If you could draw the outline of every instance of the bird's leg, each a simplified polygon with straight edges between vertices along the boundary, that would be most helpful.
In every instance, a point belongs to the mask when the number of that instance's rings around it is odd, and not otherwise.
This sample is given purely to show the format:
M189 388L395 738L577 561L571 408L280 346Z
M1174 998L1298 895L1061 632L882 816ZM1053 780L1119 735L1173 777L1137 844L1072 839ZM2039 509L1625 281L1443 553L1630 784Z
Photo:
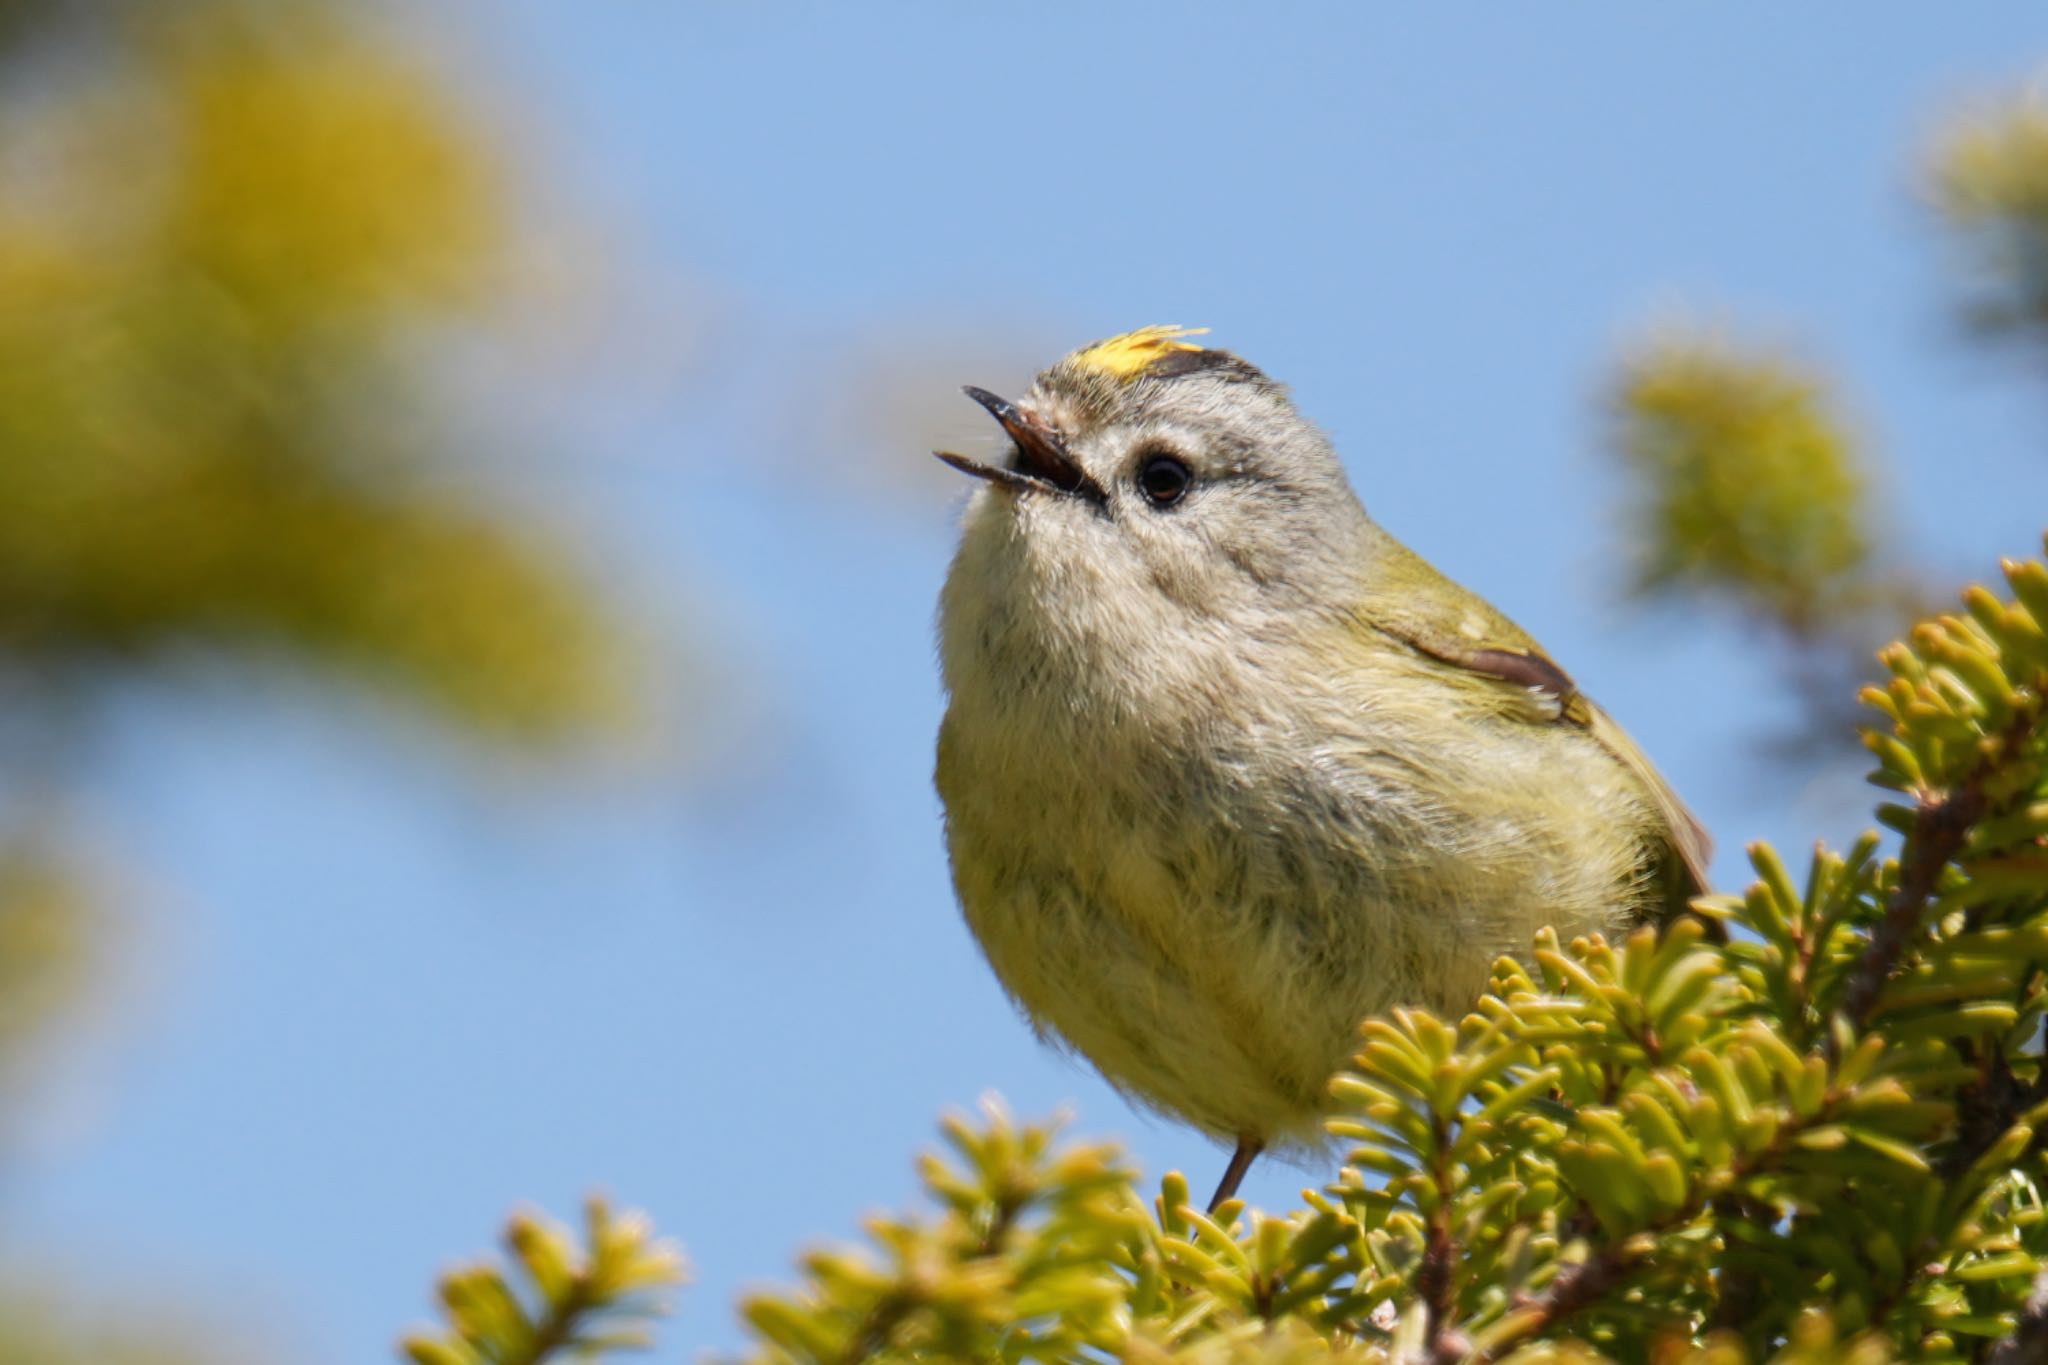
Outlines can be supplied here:
M1208 1204L1207 1211L1213 1213L1224 1202L1234 1196L1242 1180L1255 1159L1263 1150L1263 1142L1249 1138L1241 1138L1238 1142L1229 1163L1215 1192Z

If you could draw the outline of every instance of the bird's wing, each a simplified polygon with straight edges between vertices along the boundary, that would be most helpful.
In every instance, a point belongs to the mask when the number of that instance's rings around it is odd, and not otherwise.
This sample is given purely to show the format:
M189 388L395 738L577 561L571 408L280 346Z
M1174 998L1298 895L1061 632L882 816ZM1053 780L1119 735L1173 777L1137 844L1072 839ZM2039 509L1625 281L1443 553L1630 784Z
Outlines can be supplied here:
M1579 692L1569 675L1546 655L1533 638L1486 601L1449 580L1421 558L1388 537L1378 551L1380 558L1366 618L1372 627L1434 659L1464 670L1477 680L1514 690L1527 704L1511 708L1509 713L1535 724L1569 725L1586 731L1643 783L1663 821L1669 854L1677 861L1670 869L1671 898L1676 908L1708 888L1707 869L1712 847L1708 833L1620 726Z

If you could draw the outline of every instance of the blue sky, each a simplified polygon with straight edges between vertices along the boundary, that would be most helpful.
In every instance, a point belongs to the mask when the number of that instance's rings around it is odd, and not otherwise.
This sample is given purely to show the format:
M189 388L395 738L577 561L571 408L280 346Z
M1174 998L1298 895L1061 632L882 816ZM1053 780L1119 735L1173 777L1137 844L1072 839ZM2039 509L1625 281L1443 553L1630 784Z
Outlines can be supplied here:
M928 771L938 713L930 624L961 491L924 477L925 450L844 394L864 365L910 351L958 440L983 441L986 422L952 387L1007 388L1072 344L1153 321L1198 324L1282 379L1336 438L1367 506L1398 534L1517 617L1626 723L1718 834L1720 878L1736 881L1746 840L1845 840L1860 824L1853 778L1754 769L1746 745L1790 713L1766 655L1733 622L1617 609L1612 477L1599 455L1599 384L1620 347L1661 318L1717 319L1837 369L1848 413L1884 462L1886 506L1919 558L1956 579L2037 547L2048 499L2048 406L2013 365L1958 343L1944 246L1913 192L1914 161L1957 100L2012 88L2048 56L2048 17L2030 4L1470 8L1174 5L577 7L515 0L444 22L439 38L517 129L528 180L600 226L620 288L603 355L678 354L689 370L583 367L542 394L490 393L491 421L561 458L478 465L506 497L546 499L594 569L652 622L657 691L694 730L640 764L547 777L464 756L352 704L301 691L135 696L111 715L85 800L139 889L116 1025L89 1050L12 1194L30 1247L236 1322L299 1361L377 1360L448 1259L482 1249L517 1201L565 1212L592 1186L649 1209L698 1267L664 1354L735 1345L735 1290L787 1277L800 1245L854 1234L862 1211L905 1203L936 1113L996 1089L1026 1115L1071 1106L1079 1131L1127 1137L1149 1178L1177 1166L1205 1184L1223 1159L1206 1141L1133 1112L1081 1066L1040 1048L1007 1006L952 907ZM1263 1167L1247 1191L1277 1203L1328 1172ZM1009 369L954 373L954 354Z

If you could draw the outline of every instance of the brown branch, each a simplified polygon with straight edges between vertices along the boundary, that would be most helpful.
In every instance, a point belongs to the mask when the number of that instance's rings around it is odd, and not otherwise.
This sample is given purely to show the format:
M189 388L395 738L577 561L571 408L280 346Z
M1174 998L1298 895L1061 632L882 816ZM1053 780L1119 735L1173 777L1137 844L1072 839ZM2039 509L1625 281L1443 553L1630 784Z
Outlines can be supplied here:
M1643 1257L1626 1251L1625 1245L1612 1247L1603 1254L1562 1272L1553 1283L1542 1304L1547 1311L1545 1326L1564 1320L1595 1302L1623 1279Z
M1693 1220L1719 1201L1696 1189L1691 1198L1656 1221L1600 1249L1585 1262L1561 1270L1544 1293L1518 1306L1539 1310L1520 1324L1520 1330L1492 1344L1484 1355L1468 1358L1476 1365L1487 1365L1598 1301L1626 1279L1641 1263L1655 1256L1655 1249L1631 1250L1644 1236L1654 1239ZM1746 1159L1736 1156L1730 1163L1725 1197L1745 1200L1738 1187L1752 1176L1769 1171L1796 1146L1796 1138L1809 1127L1833 1122L1835 1097L1830 1095L1815 1115L1782 1124L1769 1144Z
M1979 769L1947 796L1936 798L1923 795L1900 858L1900 879L1886 903L1884 915L1852 969L1843 1007L1851 1023L1859 1029L1865 1026L1908 941L1915 936L1943 871L1961 849L1974 825L1983 817L1987 803L1982 784L1986 773Z
M1430 1218L1424 1255L1416 1275L1416 1289L1427 1311L1427 1335L1434 1358L1440 1362L1457 1361L1466 1355L1462 1335L1454 1330L1451 1317L1455 1310L1454 1273L1459 1251L1450 1229L1450 1216L1455 1193L1446 1157L1449 1140L1443 1121L1433 1119L1432 1177L1436 1188L1435 1207Z
M574 1278L564 1296L536 1323L533 1335L525 1352L510 1358L511 1365L539 1365L560 1349L568 1346L586 1315L600 1307L591 1279L592 1270L587 1270Z
M1456 1357L1474 1361L1476 1365L1487 1365L1594 1303L1622 1282L1651 1253L1629 1249L1644 1236L1656 1237L1697 1217L1708 1202L1697 1195L1680 1208L1644 1228L1598 1250L1584 1262L1561 1269L1544 1292L1519 1305L1538 1310L1520 1324L1517 1332L1491 1344L1485 1353L1476 1357ZM1775 1142L1769 1151L1775 1154L1781 1146ZM1747 1172L1737 1169L1738 1181Z
M1982 1081L1962 1087L1957 1094L1957 1142L1940 1163L1937 1170L1944 1180L1951 1180L1962 1174L2009 1132L2022 1114L2048 1098L2048 1067L2044 1067L2032 1085L2021 1083L2013 1073L2004 1052L1993 1045Z
M1945 868L1958 857L1976 824L1992 813L1985 786L2005 761L2023 748L2042 718L2040 705L2017 707L1991 754L1945 796L1922 795L1900 859L1901 877L1886 905L1884 916L1853 968L1843 1005L1856 1028L1864 1027L1909 940L1916 935ZM2048 1068L2030 1088L2014 1079L2002 1055L1994 1052L1981 1082L1958 1092L1958 1141L1939 1168L1946 1179L1961 1173L1995 1143L2026 1109L2048 1097ZM1835 1040L1831 1033L1827 1044L1832 1058Z
M1522 1323L1520 1332L1494 1344L1476 1360L1482 1365L1497 1360L1600 1299L1628 1276L1643 1257L1626 1250L1627 1240L1607 1246L1585 1262L1562 1269L1544 1292L1529 1304L1539 1311Z
M1985 785L2009 757L2022 748L2041 718L2039 705L2017 707L1990 754L1942 796L1923 790L1899 860L1900 876L1879 923L1852 970L1843 1006L1851 1023L1860 1030L1866 1025L1882 991L1909 942L1918 932L1928 904L1933 897L1943 871L1961 851L1975 825L1991 812Z

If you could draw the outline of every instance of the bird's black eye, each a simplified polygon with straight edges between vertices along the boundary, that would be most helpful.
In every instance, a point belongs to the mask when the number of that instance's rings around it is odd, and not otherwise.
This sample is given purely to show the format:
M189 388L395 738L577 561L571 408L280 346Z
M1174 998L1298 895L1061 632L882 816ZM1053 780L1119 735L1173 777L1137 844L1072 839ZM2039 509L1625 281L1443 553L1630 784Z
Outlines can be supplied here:
M1163 508L1177 503L1184 495L1192 480L1192 475L1185 462L1170 456L1156 455L1146 459L1140 467L1137 480L1140 490L1153 506Z

